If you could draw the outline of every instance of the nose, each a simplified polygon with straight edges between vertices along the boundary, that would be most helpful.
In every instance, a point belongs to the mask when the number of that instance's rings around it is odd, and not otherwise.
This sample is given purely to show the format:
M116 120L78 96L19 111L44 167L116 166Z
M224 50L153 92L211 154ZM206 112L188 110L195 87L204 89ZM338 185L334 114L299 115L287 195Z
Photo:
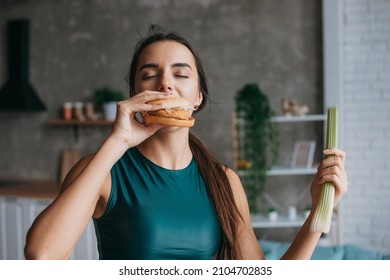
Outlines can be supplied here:
M161 84L159 88L159 91L164 92L170 92L172 91L172 87L166 84Z
M164 92L171 92L173 89L172 84L170 80L167 76L163 76L161 79L159 87L159 91Z

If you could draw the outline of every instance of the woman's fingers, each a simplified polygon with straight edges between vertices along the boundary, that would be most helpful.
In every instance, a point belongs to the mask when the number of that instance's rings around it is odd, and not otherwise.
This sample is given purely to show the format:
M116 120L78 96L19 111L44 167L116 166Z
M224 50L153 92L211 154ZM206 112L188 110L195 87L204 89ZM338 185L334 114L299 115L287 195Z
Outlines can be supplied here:
M337 149L328 149L323 152L328 157L323 160L318 168L317 174L315 179L317 184L321 185L326 182L332 182L336 189L337 194L335 203L337 203L341 196L347 192L348 188L348 180L344 165L346 159L346 155L344 151Z
M144 91L128 99L118 102L117 109L117 115L113 127L112 134L121 138L130 146L134 146L137 145L153 134L163 126L157 125L150 125L146 126L138 117L136 114L145 111L157 110L162 109L164 105L160 104L148 104L149 101L159 99L163 99L171 97L171 94L157 91Z
M323 160L323 161L320 166L321 175L322 174L326 174L329 172L337 170L340 172L335 173L345 182L347 182L347 175L345 169L344 163L345 157L343 158L336 156L335 156Z
M318 175L317 179L319 184L322 184L327 181L334 181L338 178L343 181L344 181L345 175L344 177L344 172L336 165L329 167L321 170Z
M341 158L342 162L345 163L346 157L346 153L343 151L337 148L330 148L332 149L327 149L323 151L324 155L329 155L329 156L331 155Z
M171 97L171 93L166 93L150 91L146 91L142 93L140 93L128 99L118 102L118 106L125 114L129 114L133 113L146 111L157 110L162 108L162 104L148 104L148 102L153 100L160 99L165 99Z
M323 151L323 152L326 157L321 163L321 166L320 164L319 169L327 168L330 166L337 165L343 172L344 170L344 164L346 160L346 155L344 151L334 148L332 149L328 149Z

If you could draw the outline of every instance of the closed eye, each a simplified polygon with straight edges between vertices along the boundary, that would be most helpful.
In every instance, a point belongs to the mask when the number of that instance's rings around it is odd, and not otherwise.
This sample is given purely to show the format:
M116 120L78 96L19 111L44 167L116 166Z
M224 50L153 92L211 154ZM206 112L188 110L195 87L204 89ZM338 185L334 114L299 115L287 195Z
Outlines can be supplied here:
M157 75L143 75L142 78L143 80L147 80L157 77Z
M176 74L175 77L184 78L190 78L186 75Z

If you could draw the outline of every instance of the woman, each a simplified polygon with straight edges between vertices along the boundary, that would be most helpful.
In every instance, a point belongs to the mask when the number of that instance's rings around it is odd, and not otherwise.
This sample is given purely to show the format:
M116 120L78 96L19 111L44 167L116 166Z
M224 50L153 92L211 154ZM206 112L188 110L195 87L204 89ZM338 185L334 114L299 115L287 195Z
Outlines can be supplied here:
M117 115L111 133L97 152L84 158L74 166L65 179L59 196L35 221L28 233L25 254L27 259L65 259L69 257L75 245L92 217L95 223L100 259L265 259L252 228L247 200L239 178L234 171L216 161L201 142L189 132L189 128L170 127L156 124L145 125L135 116L140 112L164 109L163 103L147 104L153 100L174 97L182 97L198 111L204 107L208 98L208 92L205 74L199 57L185 39L174 33L165 34L157 30L137 45L129 71L130 98L118 103ZM336 188L336 204L347 190L347 177L344 169L345 153L337 149L324 151L325 154L335 154L332 158L323 160L311 185L312 204L314 209L319 198L321 184L327 181L333 182ZM321 233L310 233L309 227L312 217L310 214L291 246L283 257L287 259L310 259Z

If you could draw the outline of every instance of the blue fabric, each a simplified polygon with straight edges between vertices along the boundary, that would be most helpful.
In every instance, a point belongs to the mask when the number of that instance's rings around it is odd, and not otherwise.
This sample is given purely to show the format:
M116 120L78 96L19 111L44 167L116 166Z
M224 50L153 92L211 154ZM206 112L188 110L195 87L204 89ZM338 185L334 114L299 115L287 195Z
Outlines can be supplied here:
M383 258L383 260L390 260L390 255L384 255Z
M216 212L209 198L205 183L197 167L196 160L192 160L188 167L181 170L169 170L156 165L143 156L136 147L127 151L111 170L112 184L111 192L105 213L101 218L94 220L98 243L99 259L213 259L221 244L222 232Z
M317 246L313 253L311 260L343 260L345 256L345 252L344 247L340 246Z
M317 246L314 251L311 259L314 260L389 260L390 256L364 249L355 245L349 244L334 246ZM266 259L272 260L276 260L280 259L290 246L291 243L266 240L259 240L259 243L264 253Z
M276 260L280 259L287 250L288 249L290 244L289 243L279 242L267 240L260 240L259 242L264 254L266 259L269 260Z
M356 246L354 245L348 244L346 245L345 246L345 258L351 260L378 260L383 259L383 255L379 253L370 251Z

